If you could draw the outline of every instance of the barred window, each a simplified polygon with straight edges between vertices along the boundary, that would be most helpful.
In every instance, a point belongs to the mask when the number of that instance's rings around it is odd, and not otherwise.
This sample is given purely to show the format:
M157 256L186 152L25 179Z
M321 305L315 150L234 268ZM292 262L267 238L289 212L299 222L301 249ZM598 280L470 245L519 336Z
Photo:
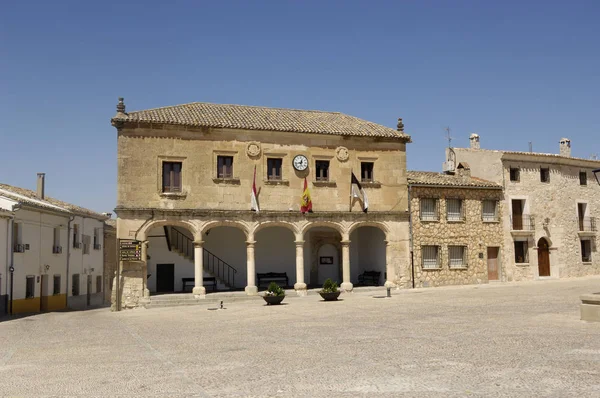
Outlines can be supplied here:
M466 246L448 246L449 258L449 268L462 268L467 266L467 262L466 258L467 250Z
M422 246L422 265L423 269L435 269L440 268L439 255L439 246Z
M493 221L497 221L498 219L497 209L498 207L498 201L494 200L484 200L482 203L482 217L483 221L487 221L488 222Z
M529 263L528 252L528 245L527 241L515 241L514 243L515 259L515 263Z
M446 199L447 213L447 221L462 221L464 218L463 205L463 201L460 199Z
M423 198L420 202L420 206L421 220L426 221L439 221L438 212L438 200L430 198Z

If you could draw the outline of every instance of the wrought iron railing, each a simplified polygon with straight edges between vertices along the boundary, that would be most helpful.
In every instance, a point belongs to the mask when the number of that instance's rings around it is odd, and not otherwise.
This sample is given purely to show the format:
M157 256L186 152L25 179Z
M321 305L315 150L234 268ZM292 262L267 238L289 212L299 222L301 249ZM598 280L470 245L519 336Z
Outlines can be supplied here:
M594 217L585 217L583 218L579 218L579 231L586 232L597 232L597 227L596 218Z
M512 230L517 231L535 231L535 221L533 216L525 214L520 215L512 215L511 220Z
M235 287L235 275L238 271L229 264L211 252L204 248L203 249L203 268L208 271L221 280L227 287ZM170 238L171 248L177 250L185 257L194 260L194 247L193 240L173 226L169 229L172 231Z

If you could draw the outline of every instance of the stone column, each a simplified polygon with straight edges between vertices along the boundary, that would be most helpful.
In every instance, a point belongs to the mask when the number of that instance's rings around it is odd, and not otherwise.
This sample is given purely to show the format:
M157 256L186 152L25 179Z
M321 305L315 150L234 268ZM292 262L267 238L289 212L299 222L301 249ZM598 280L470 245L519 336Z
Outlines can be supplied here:
M195 284L192 292L196 296L200 296L204 299L206 292L206 290L203 285L203 241L195 241L194 244L194 256Z
M385 247L386 253L385 257L386 261L386 280L384 286L387 288L394 288L398 286L394 283L395 277L395 269L393 261L391 261L390 248L390 242L386 240L385 243Z
M246 242L247 246L247 285L245 288L246 293L249 295L255 295L258 293L258 289L256 285L255 259L254 254L254 247L256 242L250 240Z
M307 286L304 282L304 259L303 255L304 249L304 241L302 240L295 241L296 249L296 283L294 284L294 288L299 296L307 296Z
M149 301L150 293L147 287L148 261L147 248L148 250L148 241L143 241L141 244L141 256L143 263L143 273L142 278L143 294L143 298L147 301Z
M342 248L342 264L343 278L343 282L340 287L343 290L349 292L353 290L353 285L350 281L350 240L341 240Z

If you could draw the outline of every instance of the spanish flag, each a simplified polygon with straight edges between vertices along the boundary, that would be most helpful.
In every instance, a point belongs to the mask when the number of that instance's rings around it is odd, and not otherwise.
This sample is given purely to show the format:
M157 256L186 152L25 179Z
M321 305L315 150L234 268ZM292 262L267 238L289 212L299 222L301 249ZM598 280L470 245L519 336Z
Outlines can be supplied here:
M302 196L301 205L301 209L300 209L302 213L306 213L307 212L312 213L312 203L310 193L309 191L306 177L305 176L304 183L304 190Z

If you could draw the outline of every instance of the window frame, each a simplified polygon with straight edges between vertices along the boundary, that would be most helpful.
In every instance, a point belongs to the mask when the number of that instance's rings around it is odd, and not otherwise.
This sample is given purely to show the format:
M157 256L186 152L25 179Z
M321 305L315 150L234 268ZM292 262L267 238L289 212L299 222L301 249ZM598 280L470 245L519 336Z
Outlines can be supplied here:
M181 194L183 191L183 160L163 160L161 163L161 192L167 194ZM165 176L168 171L169 185L165 184ZM174 182L178 174L178 186ZM174 168L178 165L180 170L176 171ZM171 170L165 170L166 167L171 167Z
M464 222L466 218L465 214L464 203L464 199L460 198L446 198L446 220L449 222ZM458 218L450 218L450 214L449 211L450 207L449 205L450 201L458 201L459 205L459 213Z
M463 269L468 267L468 249L467 245L448 245L448 265L450 269ZM462 249L461 256L461 264L452 264L453 260L457 259L452 257L452 251L455 249Z
M216 178L221 179L234 179L234 167L235 157L231 154L216 154ZM226 163L226 161L230 161L229 167Z
M545 167L541 167L540 170L540 182L543 183L550 183L550 169L549 167L543 168Z
M101 293L102 291L102 275L96 275L96 293Z
M515 240L513 245L514 255L514 260L515 264L529 264L529 245L528 241L524 240L523 241L519 240ZM523 256L523 261L518 261L517 254L517 245L519 244L524 245Z
M518 167L510 167L509 170L509 180L512 182L520 182L520 168ZM513 178L513 174L514 172L514 177L516 178Z
M580 171L579 174L579 178L580 186L587 186L587 172L585 171Z
M439 245L421 245L421 268L424 270L437 270L441 269L441 261L440 254L441 250ZM435 249L435 266L427 265L426 267L426 258L425 254L427 249ZM430 260L432 259L427 259Z
M373 161L362 161L360 162L361 172L361 182L366 183L373 183L375 182L374 173L374 168L375 162ZM366 168L370 169L371 170L366 170Z
M430 198L424 197L426 198L420 198L419 203L420 204L419 209L419 217L420 221L425 222L439 222L440 220L440 213L439 198ZM423 209L423 202L426 201L433 201L434 215L435 219L425 219L423 215L424 214Z
M330 180L330 160L316 159L315 162L315 181L329 182ZM326 168L321 166L326 165ZM322 172L325 171L324 173Z
M491 199L485 199L481 201L481 213L482 221L485 222L498 222L499 220L499 200ZM492 202L494 205L494 214L493 219L486 218L485 207L485 203L487 202Z
M35 290L36 276L31 275L27 275L26 278L25 295L25 299L31 299L35 298ZM31 288L30 285L30 280L31 282Z
M84 235L86 234L82 235L82 240L83 246L82 244L83 254L90 254L90 249L91 239L89 235Z
M267 157L266 161L267 169L266 175L268 181L283 181L283 158L279 157L271 156L272 157ZM277 170L277 166L273 167L272 162L279 163L278 168L279 174L278 176L276 172ZM275 169L275 174L270 173Z

